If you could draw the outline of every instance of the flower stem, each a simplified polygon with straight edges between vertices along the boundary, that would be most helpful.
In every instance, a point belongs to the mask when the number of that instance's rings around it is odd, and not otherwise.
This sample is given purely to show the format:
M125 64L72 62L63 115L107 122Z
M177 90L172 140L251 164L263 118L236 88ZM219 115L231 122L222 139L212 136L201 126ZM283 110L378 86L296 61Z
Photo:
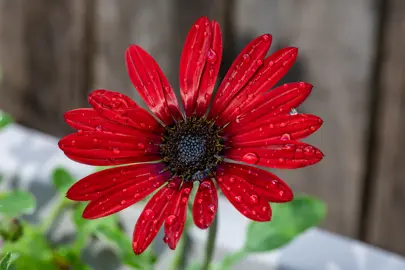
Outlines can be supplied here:
M189 237L187 231L183 232L183 235L180 240L176 249L176 252L171 264L171 267L168 269L171 270L175 270L184 269L185 267L185 263Z
M55 220L64 209L65 208L71 204L71 201L69 201L64 198L62 198L56 205L52 210L50 214L45 218L40 226L41 231L45 233L46 232L50 229L53 224Z
M210 265L213 258L213 253L214 255L216 237L217 233L218 219L218 212L216 216L213 221L213 222L209 228L208 234L208 238L206 246L205 256L203 264L201 270L209 270Z

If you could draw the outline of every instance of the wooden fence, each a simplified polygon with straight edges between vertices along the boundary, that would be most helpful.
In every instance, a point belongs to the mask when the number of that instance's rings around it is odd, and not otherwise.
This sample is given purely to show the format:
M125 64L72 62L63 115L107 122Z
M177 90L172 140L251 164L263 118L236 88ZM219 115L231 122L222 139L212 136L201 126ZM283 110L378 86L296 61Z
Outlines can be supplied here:
M295 189L318 196L328 202L329 214L323 226L331 231L366 241L405 255L405 15L405 0L399 0L130 0L0 0L0 60L3 76L0 86L0 108L9 112L22 124L59 136L69 131L62 119L63 112L73 108L87 106L86 96L90 89L101 88L121 91L140 101L127 76L123 55L129 43L138 43L156 58L174 86L178 85L177 78L179 58L185 35L196 18L204 14L220 22L225 38L223 73L237 53L252 37L267 32L273 34L273 49L288 45L300 47L300 54L297 63L285 80L291 81L304 80L315 84L313 95L299 110L321 116L325 121L323 128L308 140L323 150L326 156L320 164L310 168L279 172Z

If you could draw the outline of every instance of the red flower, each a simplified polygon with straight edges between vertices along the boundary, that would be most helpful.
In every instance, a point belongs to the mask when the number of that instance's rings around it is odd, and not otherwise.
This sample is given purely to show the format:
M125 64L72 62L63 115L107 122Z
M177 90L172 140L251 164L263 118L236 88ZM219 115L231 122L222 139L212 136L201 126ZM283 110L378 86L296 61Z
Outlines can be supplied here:
M269 202L286 202L292 200L293 194L290 188L274 174L253 166L238 164L233 161L272 168L300 168L319 162L324 155L317 149L299 140L315 132L323 123L319 117L308 114L290 114L291 110L299 106L311 92L312 86L303 82L286 84L269 91L287 72L295 61L298 52L297 48L284 48L265 58L272 40L271 35L267 34L260 36L247 45L236 59L218 89L208 114L207 113L222 58L222 44L221 33L218 23L203 17L197 21L188 34L181 57L180 68L180 90L184 113L180 109L175 95L165 76L152 56L136 45L131 45L126 52L126 59L129 75L135 87L157 119L125 95L107 90L95 90L89 96L90 109L77 109L65 113L65 121L79 132L61 138L59 146L71 160L91 165L112 165L133 164L113 168L92 174L74 184L66 194L69 199L77 201L90 201L83 214L83 218L92 219L107 216L130 206L157 190L140 215L133 234L133 249L136 254L142 253L150 244L164 222L165 236L164 241L174 250L181 236L186 219L188 200L195 182L199 183L192 211L194 222L201 229L208 229L214 218L218 207L217 185L232 204L245 216L256 221L268 221L272 218Z

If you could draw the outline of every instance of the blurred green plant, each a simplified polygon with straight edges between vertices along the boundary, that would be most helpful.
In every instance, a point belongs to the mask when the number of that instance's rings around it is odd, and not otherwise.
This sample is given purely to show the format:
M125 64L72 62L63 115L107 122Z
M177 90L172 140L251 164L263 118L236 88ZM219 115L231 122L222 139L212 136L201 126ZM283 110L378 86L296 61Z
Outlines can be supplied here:
M12 256L11 252L8 252L0 261L0 270L7 270L9 269L12 262Z
M0 130L6 126L13 122L13 121L12 117L8 114L0 110Z
M124 264L132 268L145 270L152 269L157 260L151 249L139 256L135 256L132 250L131 241L120 226L118 217L114 215L102 219L88 220L82 218L82 213L86 205L82 203L76 203L66 199L64 195L68 189L75 181L71 174L63 168L56 168L52 175L52 180L58 195L52 210L39 224L31 224L20 218L23 214L31 214L35 208L35 198L29 193L18 190L14 190L0 193L0 233L3 243L1 252L4 256L4 264L9 264L11 251L20 255L15 260L12 268L18 270L62 270L66 269L83 270L93 269L84 262L81 256L83 249L87 247L93 238L103 241L114 251ZM47 236L56 219L65 212L70 216L76 230L76 234L74 240L66 244L56 245L49 240Z

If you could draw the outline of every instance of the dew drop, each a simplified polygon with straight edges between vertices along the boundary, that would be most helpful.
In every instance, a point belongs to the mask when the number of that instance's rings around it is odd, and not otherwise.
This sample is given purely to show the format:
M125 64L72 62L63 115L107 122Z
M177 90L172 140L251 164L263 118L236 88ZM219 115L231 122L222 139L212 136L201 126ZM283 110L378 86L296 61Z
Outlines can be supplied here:
M270 124L269 126L270 128L274 128L274 124Z
M258 66L262 65L263 61L259 59L256 61L256 63Z
M295 108L291 109L290 114L290 115L294 115L298 114L298 112Z
M72 145L75 145L77 143L75 142L77 141L73 140L71 142Z
M166 218L165 223L170 226L174 224L177 218L175 215L170 215Z
M126 202L126 200L123 200L120 202L123 206Z
M269 210L269 206L263 206L262 209L263 212L267 212Z
M205 94L204 97L206 101L208 101L210 97L210 95L209 94Z
M285 161L285 159L281 157L278 159L279 164L280 163L284 163Z
M210 204L209 203L208 208L211 213L215 213L216 211L216 206L214 204Z
M259 201L259 199L257 195L251 195L250 198L250 202L253 204L257 204Z
M169 239L169 237L168 236L164 236L163 241L164 243L168 243Z
M304 153L309 154L313 154L315 151L313 147L312 146L308 146L304 148Z
M78 135L83 135L83 130L81 129L78 130Z
M151 209L147 209L144 214L145 215L145 219L152 220L155 216L155 212Z
M241 110L239 107L236 107L234 110L234 114L240 114Z
M94 138L93 141L93 143L96 143L94 144L98 143L98 139Z
M242 158L243 161L250 164L257 164L259 160L259 156L258 158L257 154L253 153L246 153Z
M202 204L203 200L202 199L198 199L197 202L198 204Z
M269 35L265 34L266 35L263 35L262 39L265 41L269 41Z
M287 66L288 65L288 61L284 61L283 64L283 66Z
M181 203L183 204L187 204L188 200L188 199L189 198L185 197L181 199Z
M229 179L230 183L234 184L235 183L235 179L236 178L232 177Z
M274 65L274 61L270 61L268 64L270 67ZM267 78L270 79L271 79L271 77Z
M304 82L300 82L299 85L300 88L305 88L305 83Z
M282 140L290 140L291 138L290 134L286 133L284 134L279 138Z
M117 148L113 148L113 153L116 155L120 154L120 150Z
M146 126L146 124L144 123L140 123L140 126L143 128L147 127Z
M214 64L217 60L218 57L217 56L216 52L210 48L208 51L208 57L207 61L211 64Z
M238 203L242 202L242 197L240 196L235 196L234 198L236 202L240 202Z
M184 187L183 192L185 195L189 195L191 191L191 189L189 188L185 188Z
M284 196L284 191L280 190L279 192L279 196L282 197Z
M243 57L243 61L246 63L250 61L250 57L249 54L244 54Z
M139 149L144 149L145 147L146 146L142 143L138 143L137 145Z
M197 24L193 26L197 29L199 29L199 25Z
M103 131L103 127L100 125L99 125L96 127L96 131L100 132Z

